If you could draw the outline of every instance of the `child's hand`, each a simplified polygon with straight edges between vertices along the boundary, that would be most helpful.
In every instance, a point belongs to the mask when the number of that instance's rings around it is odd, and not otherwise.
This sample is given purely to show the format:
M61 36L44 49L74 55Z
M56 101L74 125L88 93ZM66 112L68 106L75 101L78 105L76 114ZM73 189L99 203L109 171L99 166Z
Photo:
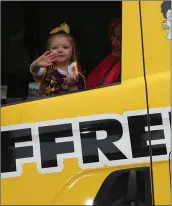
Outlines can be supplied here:
M65 80L67 84L71 87L76 86L77 82L76 79L70 78L72 77L67 77Z
M33 66L37 68L52 66L54 61L56 60L57 55L54 53L50 53L52 52L48 51L46 52L38 58L32 63Z

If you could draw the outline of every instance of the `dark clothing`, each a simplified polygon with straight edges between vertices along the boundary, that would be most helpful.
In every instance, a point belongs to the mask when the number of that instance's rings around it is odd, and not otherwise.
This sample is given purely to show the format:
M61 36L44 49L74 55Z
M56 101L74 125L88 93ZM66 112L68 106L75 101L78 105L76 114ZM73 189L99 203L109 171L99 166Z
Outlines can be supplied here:
M70 86L68 84L65 79L66 79L66 75L62 74L56 69L49 69L45 74L41 82L41 84L39 90L39 95L42 96L50 96L56 94L62 94L70 92L71 90ZM80 90L85 88L85 81L84 77L80 74L79 73L76 83L77 90Z

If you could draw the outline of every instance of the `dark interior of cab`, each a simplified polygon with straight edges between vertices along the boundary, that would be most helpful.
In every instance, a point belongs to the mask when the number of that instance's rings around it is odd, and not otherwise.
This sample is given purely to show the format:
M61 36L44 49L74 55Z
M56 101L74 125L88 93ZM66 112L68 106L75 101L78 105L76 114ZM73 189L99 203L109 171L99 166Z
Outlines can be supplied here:
M8 96L12 99L18 98L22 101L27 100L29 87L29 83L34 82L33 78L29 71L29 64L45 51L48 36L50 31L65 21L70 27L72 36L74 36L79 54L79 61L82 71L86 78L91 71L111 52L111 47L109 33L109 25L112 19L117 18L122 18L122 2L115 1L113 2L100 2L94 1L72 2L34 2L2 2L1 8L2 14L2 62L1 71L2 77L1 86L6 85L7 87ZM1 99L2 106L6 104L6 99ZM28 59L27 66L23 63ZM23 33L23 39L21 42L20 40ZM17 103L13 101L9 103Z

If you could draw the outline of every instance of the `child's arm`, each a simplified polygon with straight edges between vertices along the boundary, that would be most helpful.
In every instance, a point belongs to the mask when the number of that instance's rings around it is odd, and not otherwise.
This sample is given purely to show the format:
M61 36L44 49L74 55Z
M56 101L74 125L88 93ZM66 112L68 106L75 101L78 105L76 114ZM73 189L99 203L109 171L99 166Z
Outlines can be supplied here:
M33 77L36 82L41 82L46 73L46 68L40 67L42 68L35 68L33 64L31 64L30 69L31 74L32 72Z
M48 51L47 51L33 62L32 63L30 67L30 72L32 73L35 80L36 81L40 81L45 74L46 70L45 68L49 66L52 66L53 64L53 62L56 58L56 54L52 53L51 53Z
M44 72L44 68L40 67L42 68L37 67L34 63L34 61L30 66L30 72L35 76L42 76Z

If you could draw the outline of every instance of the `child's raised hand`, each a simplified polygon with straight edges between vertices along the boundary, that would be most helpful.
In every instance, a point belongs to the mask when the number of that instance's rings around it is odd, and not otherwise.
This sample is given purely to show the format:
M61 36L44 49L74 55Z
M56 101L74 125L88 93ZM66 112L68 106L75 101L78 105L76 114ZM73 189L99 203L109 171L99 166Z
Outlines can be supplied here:
M54 61L56 60L57 55L54 53L49 52L51 51L47 51L43 54L33 62L34 66L38 68L52 66Z

